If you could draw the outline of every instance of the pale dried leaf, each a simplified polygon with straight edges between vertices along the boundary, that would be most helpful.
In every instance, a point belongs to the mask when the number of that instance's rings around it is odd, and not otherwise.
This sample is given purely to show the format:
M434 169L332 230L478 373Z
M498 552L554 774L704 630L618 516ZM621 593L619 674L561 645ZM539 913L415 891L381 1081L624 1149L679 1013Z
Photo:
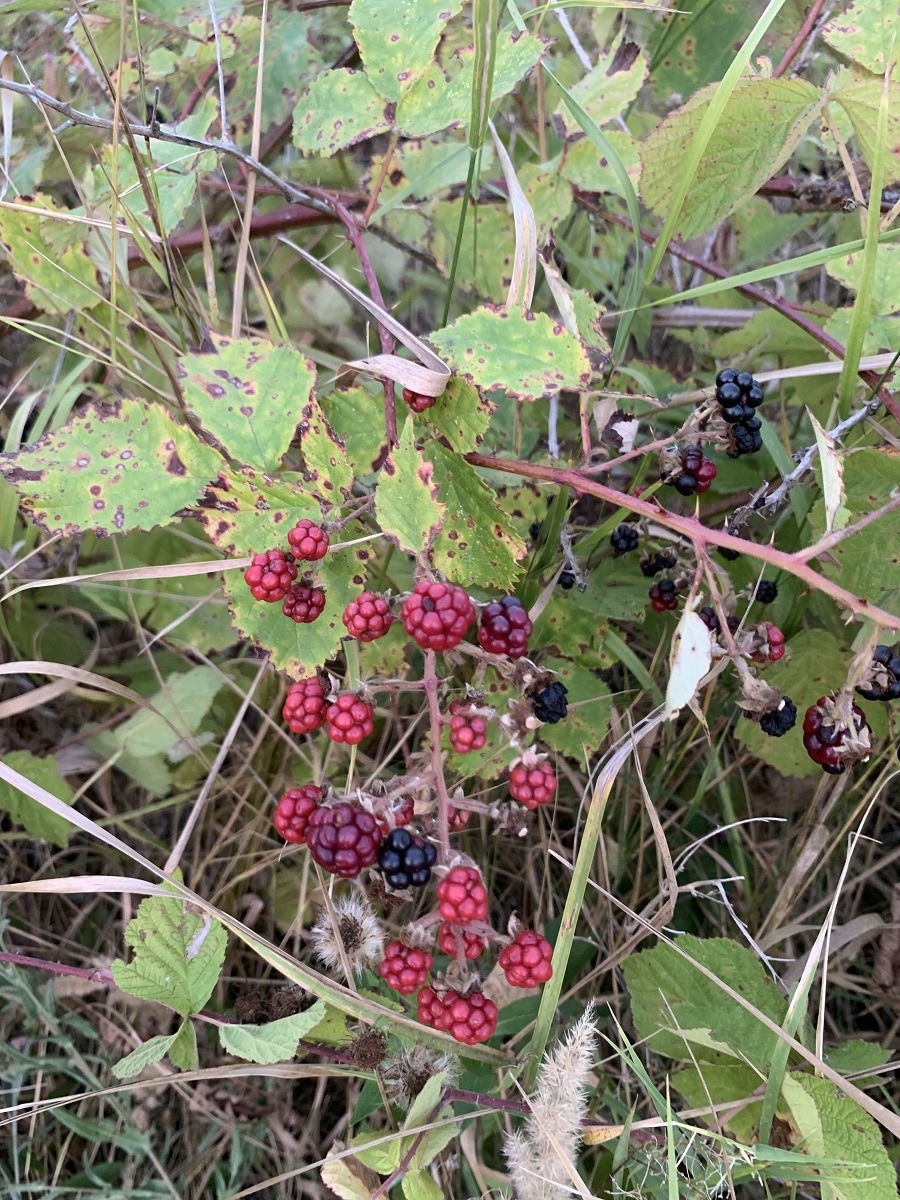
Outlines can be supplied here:
M515 232L515 248L512 274L507 301L509 307L517 306L530 310L535 287L537 262L537 226L533 210L517 178L514 167L504 146L498 136L492 120L487 121L500 162L513 212ZM574 335L578 329L567 326Z
M690 610L685 610L676 629L673 640L673 651L671 659L671 672L667 688L665 708L666 717L671 719L694 698L699 683L710 669L712 657L710 632L698 615Z

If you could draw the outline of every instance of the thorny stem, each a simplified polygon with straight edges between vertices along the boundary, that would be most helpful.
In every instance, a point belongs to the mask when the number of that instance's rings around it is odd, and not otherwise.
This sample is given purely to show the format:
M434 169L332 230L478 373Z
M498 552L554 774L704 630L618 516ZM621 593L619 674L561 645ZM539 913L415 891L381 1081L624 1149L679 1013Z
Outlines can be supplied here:
M828 595L861 617L867 618L883 628L900 631L900 618L853 594L809 567L796 556L767 545L759 545L718 530L707 528L694 518L679 516L639 498L625 494L591 479L579 470L544 466L527 462L474 453L464 456L471 465L545 481L569 487L640 515L690 540L698 554L706 545L721 546L757 559L798 578L812 588Z
M441 736L442 720L438 700L438 680L436 670L436 653L432 650L425 650L425 666L423 679L428 703L431 732L431 748L432 770L438 803L437 825L442 860L446 865L450 858L449 825L449 812L451 804L444 777L441 747Z
M370 1200L374 1200L386 1194L390 1188L404 1177L429 1130L427 1126L435 1120L439 1113L444 1101L443 1096L438 1104L432 1111L425 1123L426 1128L422 1129L413 1140L409 1149L404 1155L397 1167L370 1195Z

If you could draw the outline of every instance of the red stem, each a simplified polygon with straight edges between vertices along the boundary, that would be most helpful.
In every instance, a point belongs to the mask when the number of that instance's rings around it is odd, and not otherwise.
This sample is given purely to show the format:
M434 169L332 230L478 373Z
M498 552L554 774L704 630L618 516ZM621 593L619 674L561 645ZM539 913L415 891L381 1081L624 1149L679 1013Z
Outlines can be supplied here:
M824 0L814 0L807 16L779 64L775 67L772 73L772 78L779 78L783 76L798 54L812 31L824 6Z
M432 769L438 802L438 815L437 822L442 861L446 864L450 858L449 827L450 800L444 777L441 749L441 736L442 718L439 707L437 691L438 687L438 679L436 669L436 653L431 650L425 650L425 666L423 678L428 703L431 731L431 745Z

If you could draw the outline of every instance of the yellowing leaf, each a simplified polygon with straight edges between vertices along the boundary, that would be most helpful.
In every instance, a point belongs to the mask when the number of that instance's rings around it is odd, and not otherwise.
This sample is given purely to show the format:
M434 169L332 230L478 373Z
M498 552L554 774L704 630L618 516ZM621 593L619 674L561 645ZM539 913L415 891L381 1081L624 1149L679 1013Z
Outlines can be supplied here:
M433 477L433 467L415 446L414 421L411 414L407 419L398 445L383 465L376 492L376 517L383 532L402 550L416 555L423 554L429 547L444 518L445 506L437 500L438 486Z
M876 74L884 75L890 49L893 42L895 63L900 49L900 13L895 0L851 0L840 13L831 19L822 30L822 38L840 54Z
M863 157L871 171L875 158L878 115L884 92L884 82L882 78L847 72L850 82L838 87L832 92L831 98L843 107L850 120ZM891 183L900 178L900 84L892 78L888 90L887 135L884 182Z
M448 20L459 11L461 0L414 0L413 4L405 0L354 0L350 8L349 16L368 78L385 100L397 101L423 69L431 63L442 31Z
M0 205L0 241L4 244L6 263L24 284L29 296L37 306L50 312L59 313L90 308L103 299L97 269L88 255L85 241L77 235L85 226L55 220L52 214L60 211L49 197L39 194L33 197L17 199L16 208ZM25 206L33 208L32 212L22 210Z
M640 91L648 72L647 58L636 44L623 39L600 56L592 70L570 89L570 95L588 114L598 127L602 127L622 115ZM580 131L580 127L564 103L560 102L554 114L554 122L568 133Z
M300 98L294 111L294 143L303 153L330 156L340 150L391 128L391 108L377 92L364 72L340 68L320 73Z
M813 428L819 453L826 518L826 532L830 533L834 528L844 528L848 522L850 514L843 506L844 493L843 480L843 459L837 451L834 441L822 427L811 412L807 408L807 413Z

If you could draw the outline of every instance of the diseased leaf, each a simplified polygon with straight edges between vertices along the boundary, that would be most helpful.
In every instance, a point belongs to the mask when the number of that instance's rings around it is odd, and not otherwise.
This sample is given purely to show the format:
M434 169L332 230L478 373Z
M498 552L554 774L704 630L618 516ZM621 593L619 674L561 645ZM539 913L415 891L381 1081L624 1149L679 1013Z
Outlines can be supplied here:
M470 453L483 443L483 438L496 407L491 401L481 396L477 389L458 378L453 378L445 391L426 412L427 418L458 454Z
M322 518L320 503L302 487L294 486L296 477L282 471L277 482L266 476L247 469L240 472L220 475L216 485L208 490L210 505L199 510L198 517L214 544L230 556L240 557L259 552L260 547L267 549L286 544L287 532L301 519L306 518L319 522Z
M414 421L411 414L407 419L400 437L399 444L385 462L380 473L376 493L376 517L383 532L402 550L417 555L424 554L431 545L435 534L445 517L445 505L438 501L438 484L435 480L432 465L415 446Z
M213 352L186 355L181 361L179 369L187 408L201 426L224 448L230 457L260 471L275 471L286 453L306 406L310 401L315 381L315 366L291 346L277 345L255 338L233 339L210 332Z
M23 826L31 837L39 838L61 847L66 847L73 828L71 824L4 780L0 780L0 811L6 811L14 823ZM39 758L24 750L16 750L5 754L2 760L5 765L44 789L66 804L71 804L74 794L66 779L60 773L54 757Z
M442 31L448 20L459 11L461 0L415 0L414 4L399 0L354 0L350 7L349 16L360 52L369 80L385 99L396 102L422 70L431 64Z
M377 92L364 72L338 68L320 73L301 96L294 111L293 124L295 146L305 154L319 154L328 157L340 150L391 128L393 114L392 108Z
M301 446L306 468L304 480L308 487L330 504L339 504L349 497L353 481L353 470L348 458L346 449L329 424L315 396L311 396L303 408L299 427Z
M601 55L593 68L570 89L570 95L588 114L598 127L602 127L622 115L638 94L647 76L648 64L639 46L622 38ZM561 101L554 114L554 123L568 134L582 130L566 105Z
M194 504L226 465L219 454L156 405L124 399L110 408L91 404L68 423L17 453L0 456L0 471L19 493L21 509L48 533L70 535L93 529L101 535L169 524L181 508Z
M229 1053L239 1058L260 1064L269 1064L291 1060L297 1052L298 1042L308 1034L326 1015L324 1002L320 1000L302 1012L261 1025L233 1024L220 1026L219 1032L223 1048Z
M623 188L615 172L607 159L588 137L582 137L568 143L560 170L561 177L583 190L589 192L606 192L622 196ZM636 189L640 176L640 143L631 135L619 130L607 130L605 136L618 154L629 177Z
M875 159L878 116L884 91L884 79L849 71L846 75L849 81L831 91L830 99L841 105L849 117L860 149L868 167L872 170ZM887 139L884 167L884 183L891 183L900 178L900 85L892 78L888 88ZM879 247L879 255L885 247Z
M0 240L3 244L7 264L24 285L29 298L39 307L49 312L60 313L91 308L104 298L97 269L89 256L85 242L77 233L85 227L73 223L56 221L51 214L63 211L46 195L39 194L31 197L18 197L16 209L0 206ZM34 212L21 211L30 205Z
M450 580L461 585L508 590L519 573L516 564L528 550L497 504L496 495L469 464L437 442L428 442L423 451L434 464L434 476L445 511L443 523L434 542L433 562Z
M202 1009L215 987L224 958L227 942L226 932L219 923L188 911L182 899L153 896L142 901L135 916L125 928L125 942L134 951L127 966L121 959L113 962L111 969L117 986L131 995L165 1004L185 1017Z
M694 237L707 230L731 213L742 199L755 193L759 186L785 162L814 117L821 103L820 93L813 85L801 80L751 78L738 81L707 146L691 186L690 203L685 205L673 235L682 238ZM659 218L665 218L687 149L709 107L717 85L711 85L694 94L686 104L665 118L645 139L641 148L641 193L645 203Z
M326 420L344 446L347 457L354 475L358 477L371 474L385 444L384 409L383 398L372 394L363 387L353 387L320 397L320 404Z
M848 4L822 28L821 35L828 44L842 56L865 67L869 71L882 76L885 72L892 42L894 46L894 63L900 50L900 13L894 0L851 0Z
M510 395L526 400L552 396L564 389L579 390L588 386L592 374L585 347L567 330L562 322L555 322L545 313L524 312L486 304L431 335L431 342L459 374L483 390L503 389Z

